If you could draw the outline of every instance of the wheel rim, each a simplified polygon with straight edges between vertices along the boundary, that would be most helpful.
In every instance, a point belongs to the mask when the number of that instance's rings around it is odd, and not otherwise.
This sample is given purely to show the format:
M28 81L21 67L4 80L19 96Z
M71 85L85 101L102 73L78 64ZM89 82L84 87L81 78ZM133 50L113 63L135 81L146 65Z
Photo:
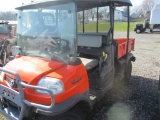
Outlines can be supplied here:
M140 33L140 30L138 29L135 31L138 33Z

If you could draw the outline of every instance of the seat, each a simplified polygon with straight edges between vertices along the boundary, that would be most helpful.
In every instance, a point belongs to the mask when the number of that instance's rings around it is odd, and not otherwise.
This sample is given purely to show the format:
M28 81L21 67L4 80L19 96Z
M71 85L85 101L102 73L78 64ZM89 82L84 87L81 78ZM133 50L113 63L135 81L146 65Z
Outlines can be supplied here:
M96 54L96 57L95 54L95 53L99 53L101 54L103 52L99 52L97 51L101 50L102 46L102 37L101 35L97 35L83 34L79 34L78 37L78 53L80 54L79 57L84 65L86 69L86 70L90 70L96 67L99 63L98 59L99 55L99 54ZM91 58L95 58L96 59L91 59ZM95 50L96 52L93 51Z
M91 59L83 58L79 57L84 65L86 69L86 70L90 70L98 65L98 60L96 59Z
M102 36L87 35L78 35L78 46L85 47L96 48L100 48L102 45Z

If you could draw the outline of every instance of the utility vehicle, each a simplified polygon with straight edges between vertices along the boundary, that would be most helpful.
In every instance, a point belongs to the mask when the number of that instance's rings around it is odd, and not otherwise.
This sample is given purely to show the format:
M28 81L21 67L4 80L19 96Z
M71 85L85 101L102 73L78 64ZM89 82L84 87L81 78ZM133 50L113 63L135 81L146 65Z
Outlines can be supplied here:
M114 38L114 8L117 6L127 6L128 10L128 17L129 15L129 7L131 4L130 0L51 0L49 1L33 2L30 4L24 5L17 8L18 12L17 36L17 46L14 46L14 52L15 58L0 69L2 71L0 77L0 94L1 98L0 107L1 107L0 111L7 117L11 119L17 119L21 120L25 118L28 120L32 119L45 120L84 120L86 112L91 110L94 104L100 100L104 96L106 92L112 88L114 83L119 80L129 80L131 76L132 66L132 61L135 61L135 57L130 53L134 48L135 38L129 38L129 18L128 23L127 38ZM99 32L98 21L98 16L97 19L97 23L96 32L85 32L84 17L85 10L97 8L97 17L98 15L98 8L108 6L110 11L110 16L109 29L103 33ZM77 12L83 11L83 29L81 33L78 33L77 26Z
M147 18L144 22L144 24L136 24L134 30L136 33L152 32L160 32L160 19L159 21L160 17L160 4L156 4L153 9L152 9L150 18Z

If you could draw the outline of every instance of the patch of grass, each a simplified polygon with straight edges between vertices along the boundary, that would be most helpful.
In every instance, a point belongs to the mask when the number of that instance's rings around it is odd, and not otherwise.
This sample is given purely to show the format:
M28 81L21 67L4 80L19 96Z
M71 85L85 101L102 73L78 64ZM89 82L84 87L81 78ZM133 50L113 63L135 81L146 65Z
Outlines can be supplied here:
M117 31L126 31L127 29L127 22L115 22L114 26L114 30ZM98 26L99 30L100 31L108 31L110 27L110 23L106 21L101 21L103 22L99 22L99 28ZM85 31L89 31L94 32L96 31L96 22L91 22L87 24L85 24ZM134 27L136 23L137 22L130 22L130 31L133 31ZM78 25L78 31L81 32L82 32L83 26L82 28L82 24ZM137 23L141 23L143 22L139 22Z
M5 117L5 116L0 113L0 120L9 120L9 119Z
M85 27L85 31L90 31L95 32L96 30L96 24L98 23L94 22L89 22L91 23L85 24L84 29ZM109 22L103 22L105 21L101 22L100 22L98 27L99 31L107 31L110 27L110 26ZM82 31L83 27L81 23L79 26L78 24L78 31Z

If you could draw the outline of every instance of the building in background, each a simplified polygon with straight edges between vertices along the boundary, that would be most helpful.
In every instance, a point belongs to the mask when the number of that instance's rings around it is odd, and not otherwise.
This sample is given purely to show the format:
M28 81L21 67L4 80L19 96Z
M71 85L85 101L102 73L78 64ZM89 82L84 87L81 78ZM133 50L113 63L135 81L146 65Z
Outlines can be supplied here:
M119 10L116 9L114 13L114 20L118 22L126 22L127 20L127 16L128 16L126 12ZM107 13L106 18L109 22L110 19L110 13Z

